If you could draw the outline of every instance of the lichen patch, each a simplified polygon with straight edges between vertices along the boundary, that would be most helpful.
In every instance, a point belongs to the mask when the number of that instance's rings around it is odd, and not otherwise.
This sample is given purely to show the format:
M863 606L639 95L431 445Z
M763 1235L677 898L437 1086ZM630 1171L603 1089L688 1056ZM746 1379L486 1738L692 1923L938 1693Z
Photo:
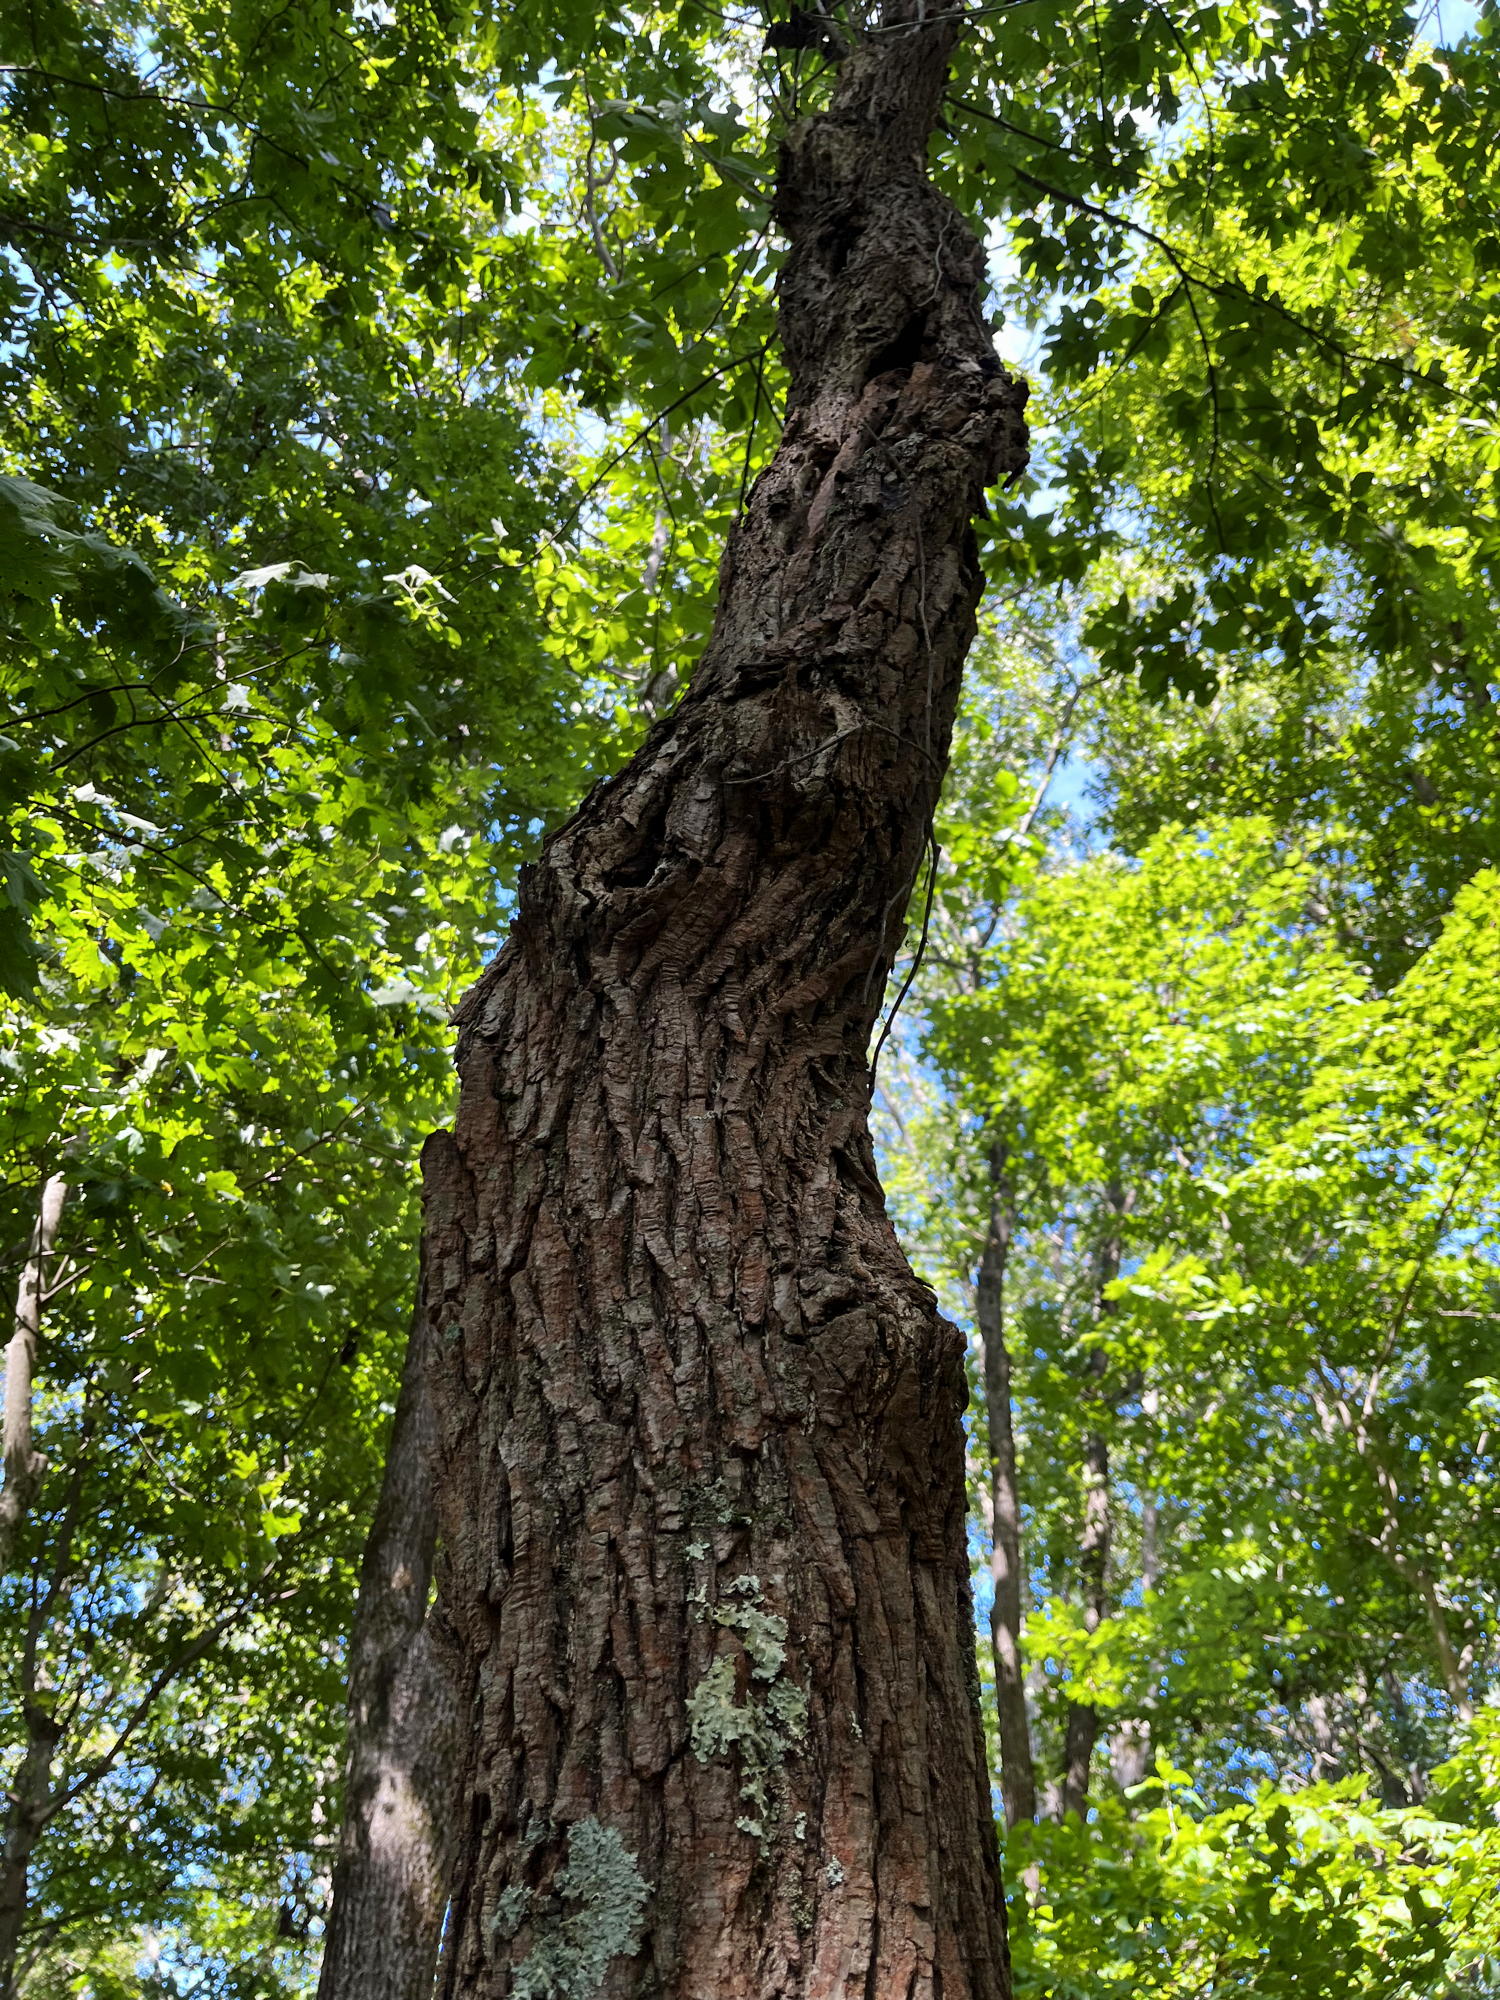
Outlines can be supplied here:
M639 1946L643 1917L650 1890L618 1832L589 1817L569 1829L567 1861L545 1900L515 1886L503 1892L491 1922L495 1936L512 1937L528 1916L535 1941L515 1973L512 1988L514 2000L595 2000L612 1959L633 1954Z

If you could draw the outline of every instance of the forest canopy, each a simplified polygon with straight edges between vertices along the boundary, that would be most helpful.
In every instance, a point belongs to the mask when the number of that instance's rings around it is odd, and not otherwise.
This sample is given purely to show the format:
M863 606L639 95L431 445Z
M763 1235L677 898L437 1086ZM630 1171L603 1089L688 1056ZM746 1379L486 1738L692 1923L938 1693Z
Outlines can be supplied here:
M35 0L0 17L0 1128L8 1329L0 1535L0 2000L286 2000L315 1990L341 1805L347 1639L417 1284L417 1154L453 1113L450 1014L506 934L525 864L682 696L710 630L724 538L776 446L789 389L774 313L785 236L770 197L786 135L825 104L865 9L306 0ZM967 11L927 165L982 238L999 357L1030 383L1031 464L991 493L981 535L986 591L947 778L872 1052L879 1165L906 1253L966 1337L974 1638L1019 2000L1255 1995L1397 2000L1500 1992L1500 807L1500 18L1490 1L982 0Z

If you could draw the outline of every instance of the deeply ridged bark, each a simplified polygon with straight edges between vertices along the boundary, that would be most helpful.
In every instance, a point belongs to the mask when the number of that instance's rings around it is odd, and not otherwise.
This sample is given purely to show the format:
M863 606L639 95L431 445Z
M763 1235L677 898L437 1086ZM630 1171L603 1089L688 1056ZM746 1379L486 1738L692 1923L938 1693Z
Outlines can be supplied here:
M463 1647L470 1726L463 1825L441 1987L444 1994L1002 2000L1008 1990L995 1841L978 1715L965 1531L962 1341L907 1266L884 1211L867 1129L869 1035L928 834L981 582L971 528L988 483L1024 464L1023 390L1000 370L981 311L981 247L924 172L957 18L907 23L894 8L881 32L844 60L831 110L795 131L782 157L777 216L791 246L781 285L781 334L792 376L785 436L727 546L714 634L682 701L546 848L524 882L512 937L461 1010L461 1105L453 1142L428 1152L427 1304L437 1360L444 1607Z

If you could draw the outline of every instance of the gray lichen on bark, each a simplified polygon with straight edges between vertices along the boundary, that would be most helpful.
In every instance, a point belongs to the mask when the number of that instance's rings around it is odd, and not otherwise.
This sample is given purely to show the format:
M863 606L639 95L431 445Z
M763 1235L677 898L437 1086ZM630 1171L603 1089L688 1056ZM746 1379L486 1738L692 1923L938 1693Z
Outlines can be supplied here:
M618 1832L589 1818L569 1828L566 1864L556 1879L548 1906L534 1917L530 1926L533 1942L514 1974L513 2000L592 2000L600 1992L610 1960L634 1953L650 1891ZM520 1929L529 1898L514 1888L504 1893L496 1913L503 1919L496 1929L508 1939Z

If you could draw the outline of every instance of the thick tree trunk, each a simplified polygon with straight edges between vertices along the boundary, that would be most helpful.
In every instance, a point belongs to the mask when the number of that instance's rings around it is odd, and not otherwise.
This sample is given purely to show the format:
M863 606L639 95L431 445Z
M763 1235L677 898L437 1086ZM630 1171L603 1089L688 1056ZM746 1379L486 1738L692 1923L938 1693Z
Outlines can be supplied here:
M1011 1826L1036 1817L1036 1792L1021 1640L1023 1548L1011 1395L1011 1363L1005 1336L1004 1284L1014 1225L1013 1193L1007 1176L1005 1148L998 1139L991 1147L989 1221L978 1273L976 1319L982 1347L990 1462L993 1590L991 1632L1006 1821Z
M367 1542L351 1648L345 1809L318 2000L426 2000L432 1991L454 1842L459 1738L453 1651L429 1605L437 1533L432 1483L433 1420L426 1323L418 1316L409 1341L380 1497Z
M463 1826L440 1989L449 1996L1000 1998L1007 1992L1003 1918L981 1733L965 1540L962 1344L904 1260L884 1210L867 1129L869 1036L928 832L981 582L970 525L989 482L1024 463L1023 391L1000 370L981 312L982 249L923 169L958 17L897 8L842 64L831 110L796 129L782 155L776 216L789 241L780 322L791 377L786 432L725 552L715 632L685 696L623 772L597 789L527 874L511 939L461 1011L461 1102L454 1143L429 1154L427 1296L437 1355L444 1605L463 1646L470 1715Z

